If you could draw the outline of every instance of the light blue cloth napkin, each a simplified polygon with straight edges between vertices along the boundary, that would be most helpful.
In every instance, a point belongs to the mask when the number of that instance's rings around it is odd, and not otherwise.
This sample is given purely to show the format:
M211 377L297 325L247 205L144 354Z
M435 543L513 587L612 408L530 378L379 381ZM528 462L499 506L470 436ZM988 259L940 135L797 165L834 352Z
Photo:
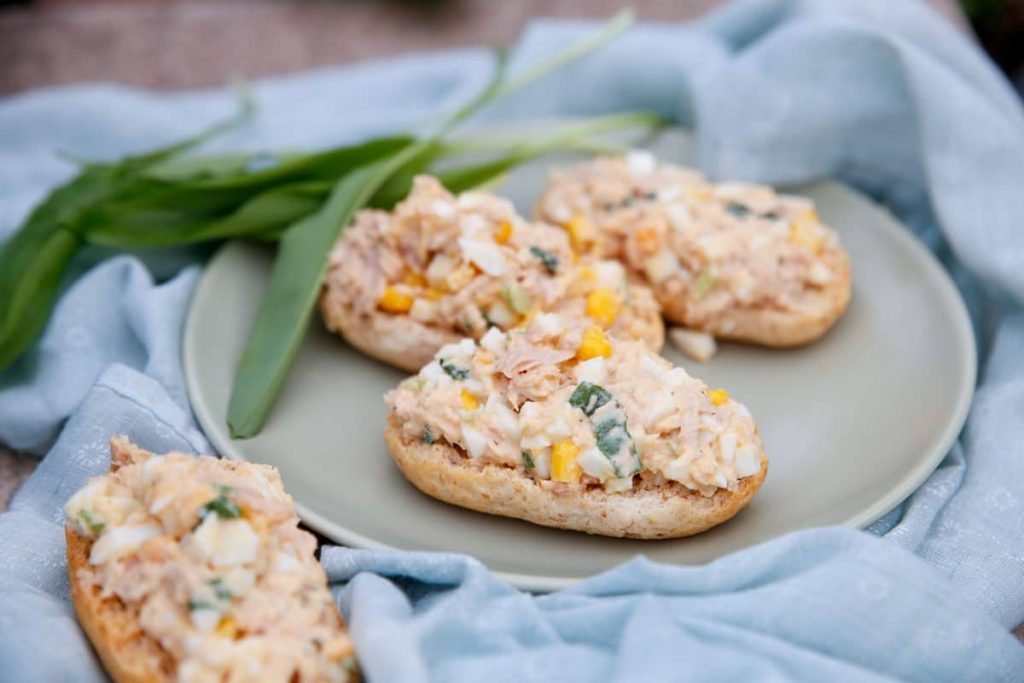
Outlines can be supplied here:
M785 183L835 176L887 203L949 266L972 309L982 360L981 382L965 432L938 470L909 500L871 528L875 535L841 528L799 532L700 567L671 567L638 560L554 595L531 597L495 580L473 559L452 555L324 549L322 562L336 584L367 675L376 681L831 680L1011 681L1024 679L1024 649L1007 631L1024 619L1024 320L1024 118L1019 101L977 48L915 0L755 0L735 3L696 25L641 25L600 53L496 108L488 118L591 114L648 107L671 115L695 132L700 166L715 176ZM197 272L191 267L171 276L167 261L148 264L163 280L157 285L137 259L120 256L98 264L64 296L41 344L0 378L0 442L41 451L60 436L0 523L0 679L20 680L102 680L68 605L60 507L72 490L107 466L106 438L118 431L155 450L208 448L187 409L178 357L181 320ZM0 236L13 228L47 189L71 173L51 152L110 158L181 137L231 110L231 95L218 91L158 95L103 85L31 92L0 102ZM395 129L466 97L487 77L488 57L480 50L418 56L259 82L252 88L261 106L257 122L217 143L229 149L315 148ZM533 23L515 51L515 65L562 46L590 26L564 22ZM108 255L96 251L78 260L87 269Z

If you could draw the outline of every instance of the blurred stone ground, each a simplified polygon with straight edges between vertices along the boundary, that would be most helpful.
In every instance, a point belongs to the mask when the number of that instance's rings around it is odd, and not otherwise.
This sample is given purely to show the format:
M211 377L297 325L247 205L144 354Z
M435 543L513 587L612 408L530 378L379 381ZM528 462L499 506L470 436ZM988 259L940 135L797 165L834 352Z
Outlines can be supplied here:
M671 21L691 19L722 3L718 0L443 0L44 0L0 8L0 94L39 86L101 80L152 88L183 88L221 85L234 78L251 78L419 50L512 42L530 16L607 17L621 7L633 5L641 19ZM929 0L949 19L964 29L968 28L955 0Z

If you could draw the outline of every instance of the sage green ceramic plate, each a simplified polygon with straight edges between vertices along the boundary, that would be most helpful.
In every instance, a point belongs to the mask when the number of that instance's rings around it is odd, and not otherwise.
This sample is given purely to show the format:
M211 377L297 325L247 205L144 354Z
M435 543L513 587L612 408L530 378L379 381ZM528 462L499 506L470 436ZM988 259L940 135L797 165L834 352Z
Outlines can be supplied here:
M316 316L275 411L259 437L239 442L229 438L225 418L233 374L267 281L272 254L268 248L239 242L226 245L209 264L194 296L185 331L184 364L192 405L209 438L222 455L277 466L307 525L338 542L360 547L469 553L514 584L533 590L555 589L614 566L641 553L658 562L698 564L798 529L824 525L865 526L899 503L933 471L960 431L970 405L976 370L974 341L965 308L953 284L935 259L885 211L851 190L831 182L798 189L816 202L823 220L838 230L854 264L853 298L847 313L823 340L806 348L782 352L726 343L708 366L691 365L669 347L665 355L714 386L723 386L749 407L759 424L771 462L766 482L753 503L730 522L693 538L659 541L612 539L550 529L453 507L424 496L406 482L392 462L381 436L387 414L382 397L404 374L361 355L325 331ZM560 162L551 158L518 169L500 190L528 214L552 164ZM660 137L652 147L664 158L685 163L690 156L686 136L673 131Z

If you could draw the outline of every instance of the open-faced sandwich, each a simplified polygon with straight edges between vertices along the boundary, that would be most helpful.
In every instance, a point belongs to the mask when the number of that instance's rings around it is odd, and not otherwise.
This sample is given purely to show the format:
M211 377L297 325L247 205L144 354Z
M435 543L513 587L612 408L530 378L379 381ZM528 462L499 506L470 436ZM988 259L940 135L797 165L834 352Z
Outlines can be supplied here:
M429 364L386 396L390 411L385 438L399 469L420 490L443 501L488 513L520 518L542 525L613 536L664 538L695 534L729 519L753 498L765 476L768 463L757 428L747 409L721 389L711 389L637 342L610 338L598 326L574 327L556 314L537 314L526 327L506 333L492 327L476 344L471 338L443 347Z
M843 313L850 297L851 275L848 258L835 233L820 221L810 200L778 193L765 186L734 183L712 184L696 171L656 161L651 154L639 150L622 157L604 157L556 173L536 207L539 219L564 226L575 242L588 244L605 257L619 258L651 285L668 321L720 337L779 347L803 344L821 337Z
M68 566L72 597L78 618L111 677L119 683L136 682L350 681L359 678L352 642L328 588L325 575L314 556L316 538L297 527L298 517L275 469L266 466L181 454L153 455L118 437L111 441L111 473L91 479L66 505Z
M319 305L328 328L341 334L356 348L387 363L411 371L419 370L441 347L467 336L478 338L491 326L509 330L538 312L556 311L564 315L590 319L621 337L639 339L656 351L663 343L664 329L657 303L647 287L630 282L621 263L593 258L578 260L563 229L527 221L518 216L510 202L491 194L476 191L453 196L434 177L417 177L410 195L391 212L369 210L361 212L333 249Z

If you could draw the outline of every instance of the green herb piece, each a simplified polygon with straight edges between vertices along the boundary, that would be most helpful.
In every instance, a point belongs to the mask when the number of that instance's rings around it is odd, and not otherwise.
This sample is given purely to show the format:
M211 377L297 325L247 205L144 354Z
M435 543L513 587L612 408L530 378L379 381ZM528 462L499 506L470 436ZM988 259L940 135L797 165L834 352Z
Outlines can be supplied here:
M350 656L343 659L340 665L343 669L350 672L355 672L359 670L359 666L358 661L355 656Z
M217 496L205 504L200 509L200 517L204 518L211 513L215 513L219 517L223 519L236 519L242 516L241 510L238 506L228 495L231 487L217 487L219 492Z
M470 369L461 368L443 359L439 359L439 364L444 371L454 380L464 380L468 378L470 374Z
M422 441L427 444L431 444L435 443L437 439L429 425L424 427L422 437Z
M540 260L545 269L551 274L556 273L559 263L559 261L557 257L548 251L540 247L534 246L530 246L529 249L531 254Z
M611 394L601 386L585 381L578 385L569 399L569 404L581 410L589 417L599 408L609 402L612 398Z
M462 327L464 332L467 336L472 336L474 332L474 326L469 318L463 318L461 322Z
M527 314L531 308L531 302L527 293L521 286L514 284L503 284L501 288L501 295L505 303L512 311L521 315Z
M776 220L780 218L780 214L775 211L768 211L762 214L762 218L770 220Z
M728 202L725 207L725 210L732 215L739 218L743 218L749 215L751 211L747 206L736 202Z
M205 609L210 610L214 610L215 608L212 604L204 600L192 598L188 601L187 605L189 612Z
M716 279L712 269L708 268L698 277L691 288L690 293L692 297L699 300L705 297L715 285Z
M618 412L594 426L596 444L598 448L608 459L612 466L617 477L630 476L642 469L636 447L629 432L624 413ZM628 443L630 459L632 466L628 472L624 472L617 459L622 447Z
M612 417L596 425L594 429L597 447L602 453L610 458L618 453L624 443L629 437L624 420L618 417Z
M520 452L526 469L531 470L535 469L535 463L533 459L529 453L525 451Z
M233 595L229 588L226 586L221 578L217 577L210 580L209 584L213 590L218 599L225 600L230 600L233 596Z
M93 535L98 536L102 533L105 528L105 523L95 520L87 510L83 509L79 513L79 517Z

